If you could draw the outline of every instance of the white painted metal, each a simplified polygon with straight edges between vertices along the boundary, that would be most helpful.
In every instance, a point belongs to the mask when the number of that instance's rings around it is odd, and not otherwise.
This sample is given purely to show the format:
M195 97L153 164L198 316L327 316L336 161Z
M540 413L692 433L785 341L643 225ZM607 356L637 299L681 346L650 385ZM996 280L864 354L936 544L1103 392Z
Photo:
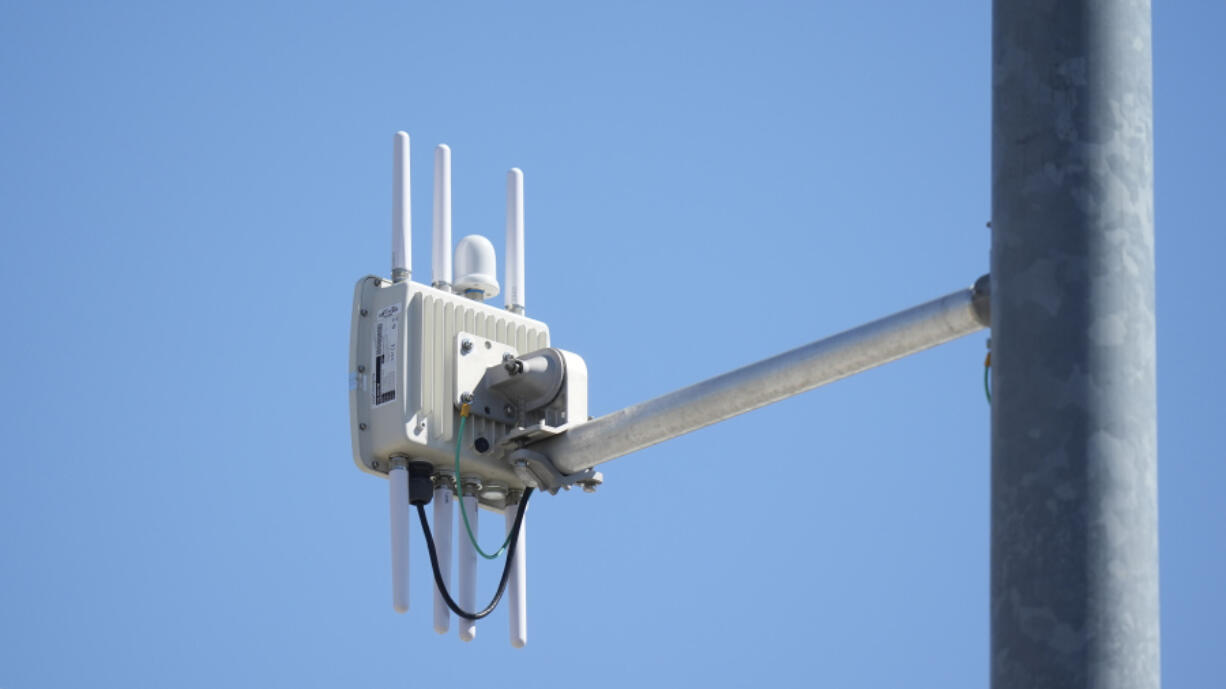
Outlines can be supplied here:
M433 534L440 575L445 586L450 590L451 584L452 545L453 537L453 509L454 495L450 487L444 483L435 488L433 500ZM434 590L434 609L433 620L434 630L441 635L449 631L450 611L440 593L436 582Z
M451 149L445 144L440 144L435 148L434 167L433 232L432 255L432 286L442 289L450 289L452 282L452 205L451 178Z
M389 504L393 601L393 607L396 612L403 613L409 609L409 474L405 466L401 465L392 468L389 472Z
M516 550L514 560L511 565L506 594L508 598L509 637L511 645L517 649L526 646L527 636L526 599L526 539L527 515L525 511L516 543ZM505 510L506 533L509 534L513 527L517 511L517 505L508 504Z
M985 328L975 310L975 291L966 289L642 403L637 404L570 429L567 433L532 445L532 449L546 454L563 473L573 473L618 457L948 341Z
M512 313L490 303L482 303L413 282L395 283L369 276L357 283L353 307L349 365L351 434L354 461L361 470L383 477L387 470L386 458L401 455L431 462L436 468L447 470L453 466L458 422L454 371L459 333L472 333L475 347L505 348L517 354L550 346L549 332L544 323ZM460 454L463 471L497 481L513 489L522 489L523 484L498 452L478 453L473 445L476 438L486 438L495 449L508 438L509 425L476 416L468 419ZM397 345L394 369L389 375L386 360L381 368L374 354L380 320L386 337ZM395 390L394 400L376 404L377 386L386 395L389 386ZM501 503L487 506L501 511ZM382 316L396 311L395 319Z
M476 612L477 554L472 542L465 532L459 534L458 573L458 603L461 609L471 612ZM460 508L467 512L474 539L479 535L477 500L476 496L466 495L462 498ZM458 619L459 637L462 641L472 641L476 634L476 620Z
M496 253L492 244L487 238L479 235L468 235L460 239L455 250L455 291L471 299L483 301L498 295L499 289L497 278Z
M411 220L410 137L405 131L398 131L394 136L393 193L392 234L393 234L392 277L394 281L399 282L409 280L411 276Z
M505 260L505 280L507 286L505 300L506 308L514 313L523 314L525 309L524 206L524 184L522 170L513 167L507 174L507 206Z

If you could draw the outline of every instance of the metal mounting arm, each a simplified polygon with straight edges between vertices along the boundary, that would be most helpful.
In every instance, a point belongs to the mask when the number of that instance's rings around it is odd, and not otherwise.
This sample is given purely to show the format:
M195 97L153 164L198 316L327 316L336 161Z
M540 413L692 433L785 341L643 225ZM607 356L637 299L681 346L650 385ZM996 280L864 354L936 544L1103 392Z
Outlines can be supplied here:
M564 434L530 445L532 451L548 457L560 472L571 475L624 455L923 350L985 328L989 323L989 276L984 275L974 286L676 391L570 428Z

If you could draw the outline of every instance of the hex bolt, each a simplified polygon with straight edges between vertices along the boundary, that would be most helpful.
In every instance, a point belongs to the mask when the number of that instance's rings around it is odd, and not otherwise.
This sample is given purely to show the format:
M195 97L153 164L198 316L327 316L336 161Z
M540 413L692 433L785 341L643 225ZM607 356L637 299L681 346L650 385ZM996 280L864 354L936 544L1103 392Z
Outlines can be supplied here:
M461 354L468 354L472 350L473 344L471 340L466 338L461 343Z

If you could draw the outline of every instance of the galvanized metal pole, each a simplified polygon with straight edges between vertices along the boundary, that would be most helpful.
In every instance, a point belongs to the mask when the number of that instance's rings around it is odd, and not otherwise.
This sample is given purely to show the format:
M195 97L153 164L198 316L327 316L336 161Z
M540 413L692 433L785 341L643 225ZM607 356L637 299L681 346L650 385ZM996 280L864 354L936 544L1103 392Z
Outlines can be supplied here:
M1152 94L1150 3L1146 0L1069 0L1045 2L993 1L992 336L991 680L993 689L1064 687L1154 688L1160 686L1157 518L1156 391L1153 239Z
M530 446L534 450L550 457L556 467L569 475L621 456L957 338L984 328L988 323L988 279L986 275L970 287L929 302L630 407L571 428L566 433Z

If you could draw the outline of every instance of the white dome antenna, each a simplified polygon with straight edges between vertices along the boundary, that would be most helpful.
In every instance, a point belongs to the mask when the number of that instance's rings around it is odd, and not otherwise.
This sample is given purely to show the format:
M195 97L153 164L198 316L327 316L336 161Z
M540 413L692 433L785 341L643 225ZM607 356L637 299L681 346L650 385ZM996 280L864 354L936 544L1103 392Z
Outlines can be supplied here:
M454 267L457 277L455 283L456 292L476 301L483 301L498 295L500 290L496 275L496 254L492 243L485 237L478 235L468 235L460 239L456 247L454 257Z

